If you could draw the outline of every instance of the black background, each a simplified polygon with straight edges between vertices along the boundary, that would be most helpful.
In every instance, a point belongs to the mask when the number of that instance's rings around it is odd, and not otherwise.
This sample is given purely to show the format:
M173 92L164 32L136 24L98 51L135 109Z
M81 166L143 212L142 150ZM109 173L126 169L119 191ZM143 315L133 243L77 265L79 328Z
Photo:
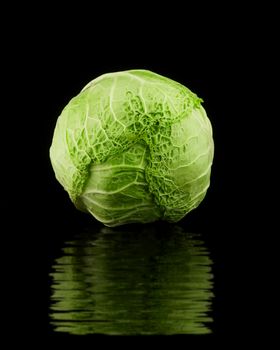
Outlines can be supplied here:
M249 325L253 323L254 315L250 287L254 264L248 254L248 243L253 237L257 241L256 221L257 211L252 210L256 196L255 183L250 174L255 165L254 146L255 135L251 126L257 117L248 101L255 99L253 92L261 74L254 64L259 48L256 44L256 32L245 23L246 13L235 15L227 9L217 21L206 11L194 24L189 20L196 12L186 13L182 7L167 13L163 17L152 11L142 12L142 17L135 16L135 10L131 9L128 16L110 11L111 17L106 18L106 10L95 10L91 16L86 7L82 11L84 18L81 22L81 14L55 11L41 17L33 16L31 21L21 15L15 31L8 36L3 76L7 76L5 105L7 109L6 117L10 127L2 130L5 148L12 151L3 156L7 165L4 174L5 184L1 201L3 219L7 219L6 234L9 240L5 254L6 265L11 269L7 277L8 292L12 297L15 310L11 312L7 324L8 330L15 334L20 331L29 336L50 336L51 332L48 322L49 283L48 272L53 259L58 254L61 243L79 227L82 223L94 225L90 217L76 210L55 178L49 159L49 150L56 121L64 106L91 80L104 73L130 69L148 69L182 83L203 98L205 108L213 126L215 149L211 186L203 203L182 221L186 229L202 233L214 259L215 290L214 311L214 336L232 336L251 333ZM11 132L18 143L14 146L10 141Z

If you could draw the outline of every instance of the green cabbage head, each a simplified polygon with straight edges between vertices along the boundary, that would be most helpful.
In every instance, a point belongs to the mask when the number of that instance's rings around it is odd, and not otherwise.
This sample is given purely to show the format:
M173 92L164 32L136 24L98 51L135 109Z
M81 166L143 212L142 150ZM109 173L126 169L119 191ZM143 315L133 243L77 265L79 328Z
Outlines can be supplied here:
M62 112L57 121L50 151L51 162L57 179L68 193L76 208L90 213L105 225L111 227L129 223L149 223L160 219L175 223L200 204L205 195L210 182L210 174L214 149L211 124L201 104L202 100L181 84L147 70L130 70L102 75L86 85L80 93L69 102Z

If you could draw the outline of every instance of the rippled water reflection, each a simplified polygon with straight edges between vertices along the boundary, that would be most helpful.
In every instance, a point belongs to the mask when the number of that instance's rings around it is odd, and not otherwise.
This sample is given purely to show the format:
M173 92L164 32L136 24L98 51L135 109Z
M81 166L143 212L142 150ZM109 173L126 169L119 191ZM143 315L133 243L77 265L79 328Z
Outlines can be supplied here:
M151 227L143 226L142 230L135 231L127 229L125 231L103 228L97 233L85 232L72 241L65 242L61 256L55 260L50 274L52 279L50 309L51 324L56 332L64 332L76 334L120 334L124 335L139 334L195 334L210 333L212 320L211 313L213 278L211 267L212 263L204 243L199 235L184 232L182 228L172 226L163 232L155 226Z

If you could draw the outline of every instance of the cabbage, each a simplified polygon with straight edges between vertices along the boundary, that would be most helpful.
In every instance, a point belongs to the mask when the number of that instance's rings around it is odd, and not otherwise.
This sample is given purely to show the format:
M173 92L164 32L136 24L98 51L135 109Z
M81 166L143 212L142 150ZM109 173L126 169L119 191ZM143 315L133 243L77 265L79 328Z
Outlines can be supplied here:
M131 70L101 75L86 85L80 93L69 102L62 112L57 121L50 150L50 158L57 179L68 193L76 208L90 213L100 222L111 227L129 223L149 223L160 219L172 222L178 222L189 212L198 206L205 196L210 183L210 174L214 151L211 124L201 104L202 100L181 84L147 70Z

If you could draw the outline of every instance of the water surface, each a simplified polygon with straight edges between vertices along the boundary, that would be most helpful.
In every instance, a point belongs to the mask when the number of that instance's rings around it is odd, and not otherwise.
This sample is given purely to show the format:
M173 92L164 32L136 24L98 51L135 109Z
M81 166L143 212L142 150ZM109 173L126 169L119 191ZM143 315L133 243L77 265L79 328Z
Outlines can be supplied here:
M212 262L207 249L201 235L188 233L178 226L167 226L164 230L156 225L134 230L133 228L117 229L102 228L97 232L86 230L70 241L65 242L59 257L54 262L50 274L52 282L51 286L50 315L51 324L55 332L64 332L74 334L108 334L112 335L157 334L198 334L211 333L211 325L213 321L211 312L213 293L213 283Z

